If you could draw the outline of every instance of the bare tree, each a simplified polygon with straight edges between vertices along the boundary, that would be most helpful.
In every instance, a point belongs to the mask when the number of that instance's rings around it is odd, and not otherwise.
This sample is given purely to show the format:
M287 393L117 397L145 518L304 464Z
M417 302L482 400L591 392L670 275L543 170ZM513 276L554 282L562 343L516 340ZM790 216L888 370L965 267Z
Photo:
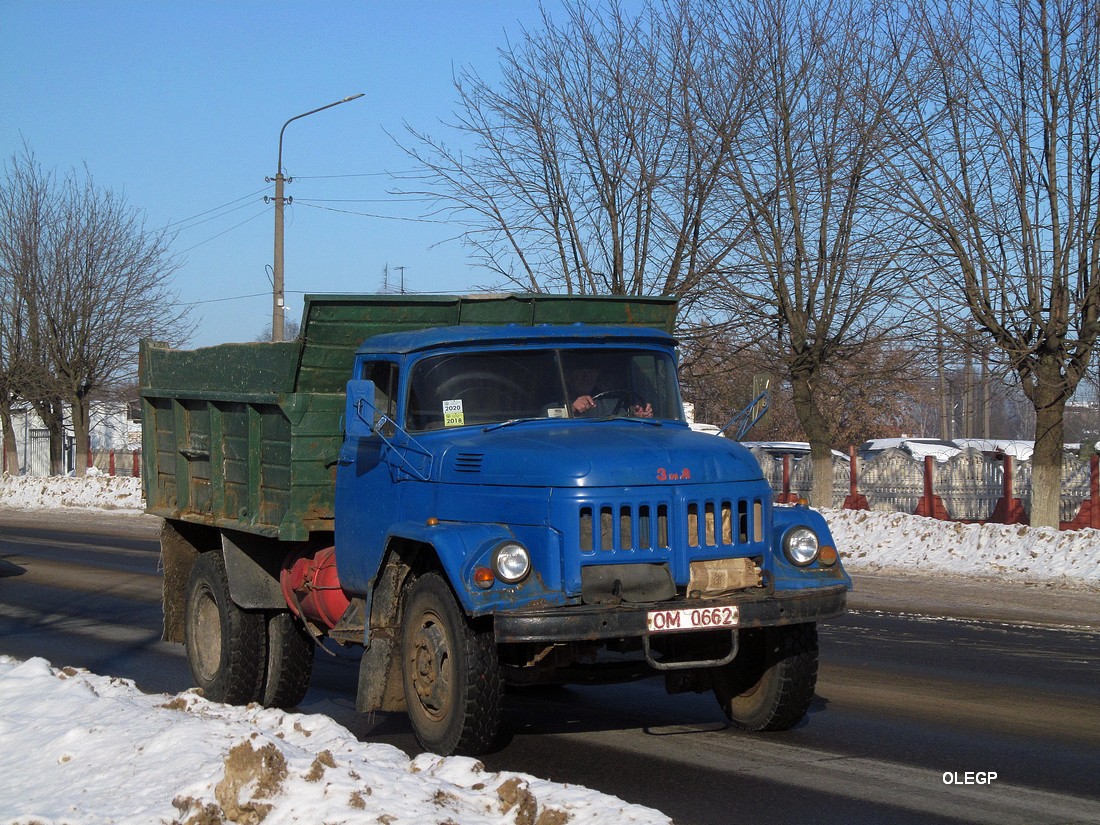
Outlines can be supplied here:
M637 15L627 15L617 2L596 11L580 0L566 4L567 20L560 25L545 13L540 31L524 33L521 44L500 51L502 80L496 88L470 69L457 76L458 111L451 126L459 148L410 128L412 144L405 149L424 171L403 193L428 198L441 211L467 224L462 237L485 266L503 280L526 289L587 293L691 295L716 269L730 248L734 220L719 194L741 111L737 97L725 95L721 112L700 118L699 74L719 75L729 89L742 89L737 66L716 61L700 29L708 18L706 2L647 2Z
M883 162L897 150L885 126L898 102L905 62L890 7L845 0L821 3L792 0L765 0L728 9L715 51L736 44L755 71L747 76L755 106L736 137L736 156L726 168L748 230L748 240L726 271L724 287L716 296L728 316L765 340L774 338L797 415L814 457L813 502L832 502L831 453L841 420L833 405L855 405L857 398L833 393L832 381L862 348L877 351L905 318L897 303L907 287L907 257L911 252L904 222L880 205L885 196ZM896 369L895 361L867 358L864 364ZM706 97L713 100L722 90L714 89Z
M299 337L300 331L300 323L294 320L284 318L284 328L283 341L292 341ZM254 340L257 342L270 342L273 340L272 333L272 325L268 324L264 329Z
M913 137L908 163L896 169L897 202L928 234L931 265L942 277L937 293L960 303L1015 375L1036 413L1031 523L1057 526L1065 406L1086 372L1100 328L1100 6L1096 0L1015 0L1001 3L966 2L918 9L925 62L909 75L908 105L899 111L900 134Z
M0 183L0 419L9 468L18 468L18 459L11 417L13 404L20 400L32 404L50 434L51 472L61 472L63 468L63 407L42 340L39 310L33 286L42 279L47 260L48 232L57 219L53 195L54 177L40 168L29 148L24 147L23 153L13 158L5 177Z
M177 344L190 334L186 308L180 307L168 285L177 265L170 252L168 235L147 230L140 214L120 195L96 185L86 170L82 177L73 172L59 182L44 171L27 151L13 159L3 186L4 204L33 200L42 206L39 210L0 209L0 237L12 240L0 246L0 262L12 289L8 307L17 315L28 356L21 363L33 366L44 378L37 387L21 388L51 431L51 471L60 472L60 443L65 405L70 408L77 456L86 455L89 445L89 405L94 395L132 377L136 369L136 349L141 337L154 336ZM77 474L84 474L84 461L75 462Z

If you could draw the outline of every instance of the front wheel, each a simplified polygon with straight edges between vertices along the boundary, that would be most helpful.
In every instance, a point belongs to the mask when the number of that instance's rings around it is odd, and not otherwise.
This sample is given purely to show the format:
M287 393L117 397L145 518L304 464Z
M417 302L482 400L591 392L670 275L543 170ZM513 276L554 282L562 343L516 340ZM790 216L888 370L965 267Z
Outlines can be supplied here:
M802 624L745 630L741 632L738 654L732 662L719 668L713 678L715 695L725 714L736 727L751 731L776 731L790 729L802 719L808 710L815 691L818 666L818 642L815 623Z
M188 661L194 681L208 699L229 704L243 705L262 698L267 652L265 615L258 611L245 611L232 602L224 560L220 551L201 554L195 562L188 582L185 612L185 642Z
M442 755L457 753L475 755L486 752L495 741L500 727L503 695L503 681L491 629L468 621L444 579L437 573L432 572L418 578L407 591L402 624L402 679L408 714L417 739L424 748Z

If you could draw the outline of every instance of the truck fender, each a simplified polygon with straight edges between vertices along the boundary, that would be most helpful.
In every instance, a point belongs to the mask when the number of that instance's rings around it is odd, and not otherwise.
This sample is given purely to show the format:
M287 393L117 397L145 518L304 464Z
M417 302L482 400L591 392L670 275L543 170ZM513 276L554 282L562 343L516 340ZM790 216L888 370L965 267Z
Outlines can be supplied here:
M465 612L471 616L487 612L485 605L472 594L470 584L474 564L488 556L496 545L505 540L516 540L510 528L499 524L466 524L451 522L428 524L416 522L403 522L392 527L386 539L387 547L392 542L410 541L433 548L440 565Z
M795 526L807 526L816 533L821 544L836 546L824 517L817 511L800 504L791 506L781 505L773 507L773 552L774 564L772 572L772 580L776 590L794 590L811 589L844 583L848 590L852 590L852 581L840 562L829 568L813 565L808 568L797 568L786 560L782 547L783 538L789 529Z

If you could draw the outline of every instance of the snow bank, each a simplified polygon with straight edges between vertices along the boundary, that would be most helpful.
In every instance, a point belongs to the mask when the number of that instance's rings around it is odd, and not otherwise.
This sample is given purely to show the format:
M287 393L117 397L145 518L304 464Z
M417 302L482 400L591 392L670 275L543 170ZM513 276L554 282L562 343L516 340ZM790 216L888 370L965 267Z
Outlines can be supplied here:
M1069 531L1013 525L967 525L898 513L846 510L823 510L846 567L850 572L871 571L894 571L908 575L958 575L996 578L1001 581L1052 584L1077 588L1100 588L1100 531L1091 529Z
M97 474L92 474L82 478L57 476L46 477L13 476L5 475L0 478L0 506L24 509L51 508L94 508L110 510L142 510L144 506L143 494L140 479L131 477L114 477Z
M544 781L525 774L489 772L474 759L423 754L411 760L392 745L361 743L346 729L323 715L302 715L252 706L239 708L212 703L191 692L173 696L141 693L130 681L68 668L58 671L41 657L22 662L0 655L0 772L6 787L0 797L0 819L3 823L66 825L235 822L280 825L285 823L368 822L467 825L522 823L530 825L581 825L610 822L643 825L672 825L667 815L582 787Z

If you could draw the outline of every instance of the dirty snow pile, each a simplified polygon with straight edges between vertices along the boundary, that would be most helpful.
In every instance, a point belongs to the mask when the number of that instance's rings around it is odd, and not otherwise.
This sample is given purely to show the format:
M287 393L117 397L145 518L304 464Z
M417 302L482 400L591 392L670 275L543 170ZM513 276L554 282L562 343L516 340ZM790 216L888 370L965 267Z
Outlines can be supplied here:
M846 568L851 572L874 571L977 577L994 577L999 580L1050 584L1071 588L1100 588L1100 531L1091 529L1069 531L1014 525L953 523L900 513L848 510L824 510L825 516Z
M141 479L130 477L113 477L89 471L89 475L81 478L61 476L41 477L0 475L0 507L31 509L46 507L142 510L144 506Z
M641 825L672 825L667 816L588 789L544 781L525 774L489 772L475 759L423 754L411 760L392 745L361 743L345 728L323 715L303 715L251 706L242 709L211 703L191 691L174 696L143 694L129 681L67 668L58 671L41 657L22 662L0 655L0 772L5 790L0 796L0 822L23 825L179 823L183 825L317 823L373 823L430 825L634 823Z

